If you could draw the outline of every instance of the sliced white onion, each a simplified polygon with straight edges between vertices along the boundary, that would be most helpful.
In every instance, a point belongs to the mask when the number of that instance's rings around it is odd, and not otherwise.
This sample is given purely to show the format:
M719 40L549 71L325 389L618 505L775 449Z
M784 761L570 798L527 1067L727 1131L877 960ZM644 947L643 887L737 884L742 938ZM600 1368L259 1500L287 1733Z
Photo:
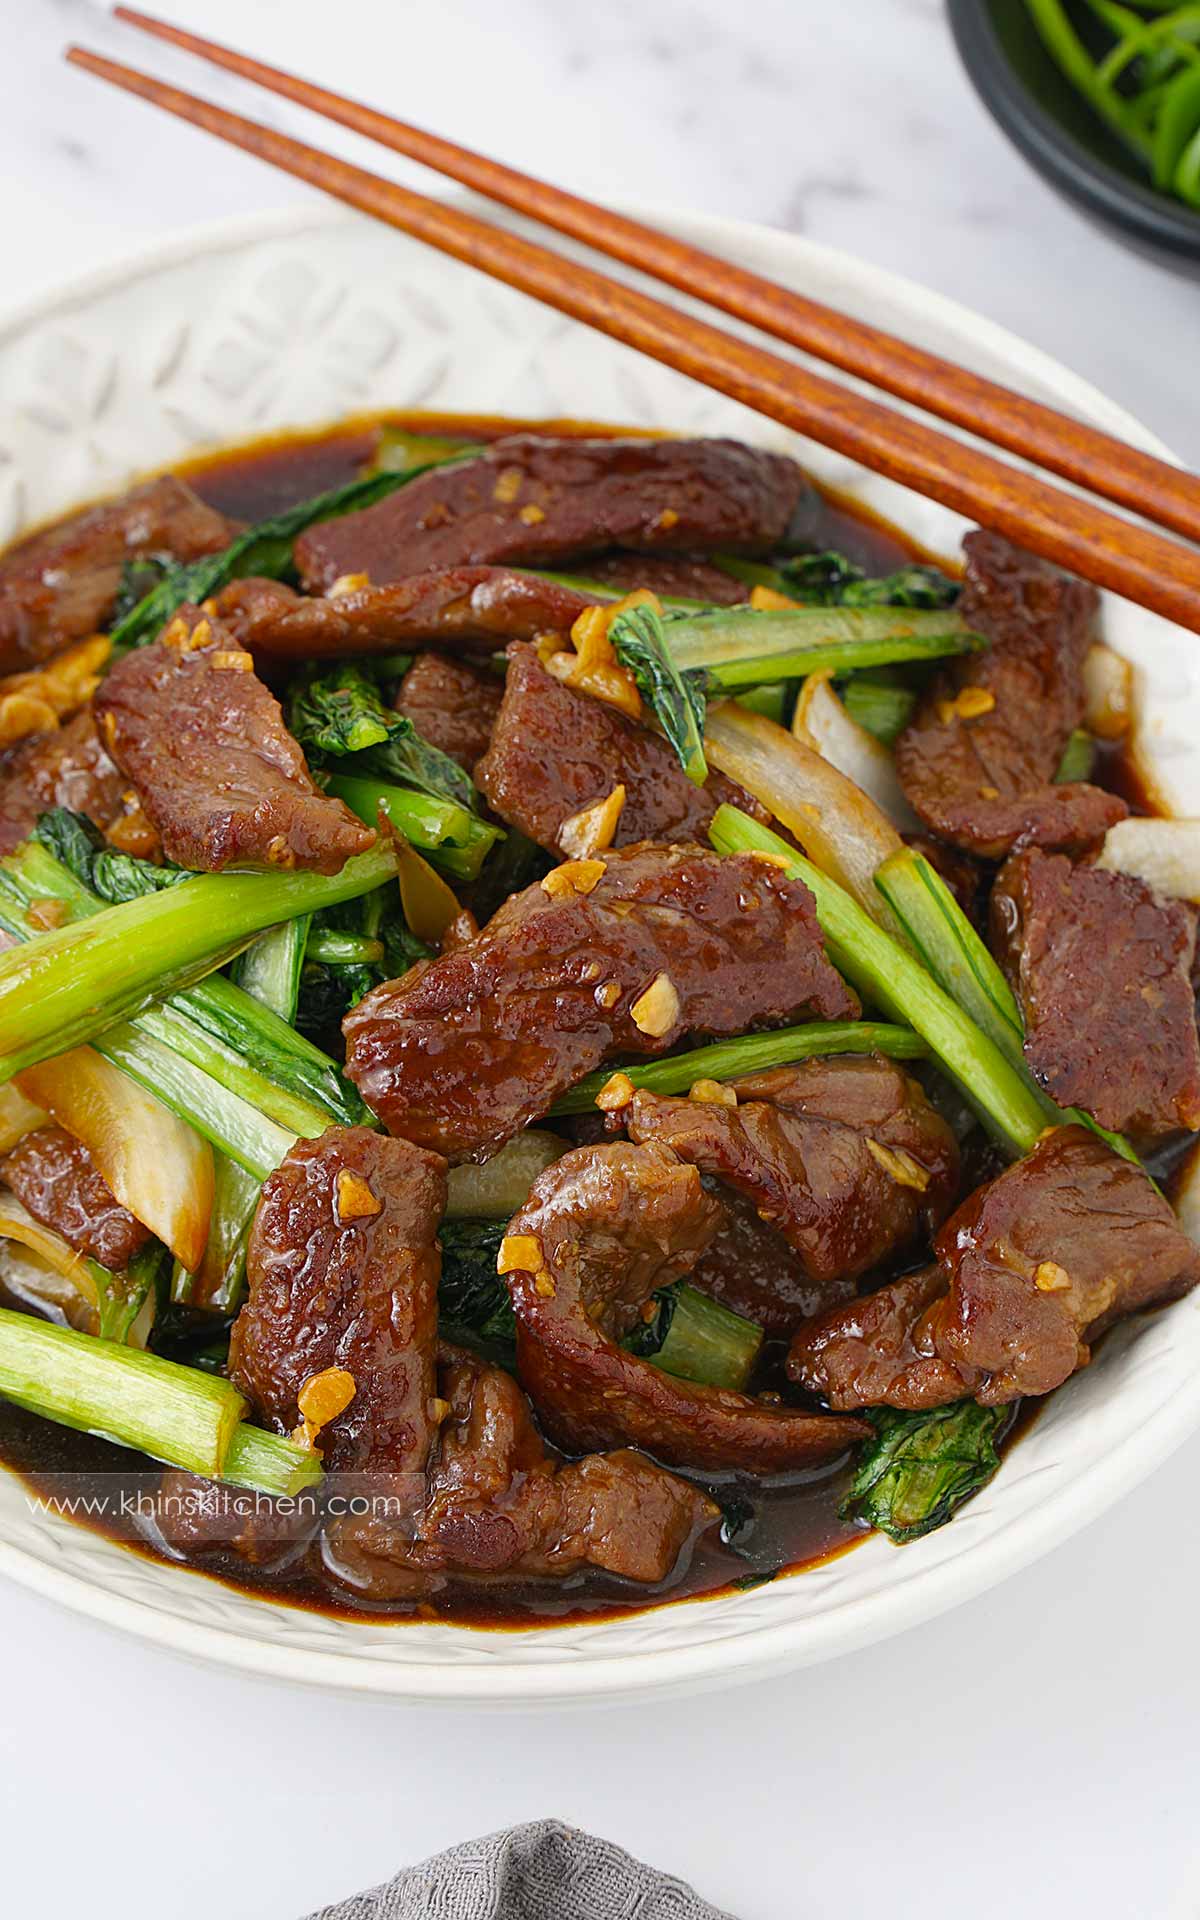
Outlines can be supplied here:
M1200 819L1127 818L1108 830L1096 866L1136 877L1162 895L1200 903Z
M1132 663L1103 644L1095 644L1089 650L1083 664L1083 682L1085 697L1084 725L1096 737L1109 742L1126 738L1132 724L1134 711L1134 671Z
M97 1333L100 1318L96 1282L87 1261L54 1230L34 1220L12 1193L0 1189L0 1291L82 1332Z
M194 1130L117 1068L88 1047L81 1047L26 1069L16 1077L20 1091L84 1144L117 1200L169 1247L188 1272L199 1268L207 1240L213 1200L214 1168L211 1147Z
M8 1153L28 1133L47 1124L48 1115L28 1100L11 1081L0 1087L0 1153Z
M831 673L812 674L803 682L793 715L792 730L794 737L826 759L877 804L894 826L902 832L920 830L897 775L893 755L886 745L858 723L849 715L833 686Z
M1200 1245L1200 1143L1190 1148L1173 1183L1172 1202L1182 1230L1195 1244Z
M872 879L881 862L902 849L900 834L879 805L835 765L774 722L729 700L709 708L704 745L709 762L760 800L795 837L813 863L848 890L863 909L891 932L896 930Z
M485 1164L462 1164L449 1169L446 1217L509 1219L524 1203L534 1180L567 1150L567 1142L552 1132L530 1128L512 1139Z

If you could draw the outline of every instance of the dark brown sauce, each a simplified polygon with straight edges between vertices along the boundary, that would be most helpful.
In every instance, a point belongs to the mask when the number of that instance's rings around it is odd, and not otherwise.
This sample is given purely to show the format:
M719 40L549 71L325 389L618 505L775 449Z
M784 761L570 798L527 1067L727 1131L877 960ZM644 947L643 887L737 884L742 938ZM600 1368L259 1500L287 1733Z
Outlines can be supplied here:
M360 1597L323 1575L313 1552L276 1568L254 1568L232 1554L208 1557L201 1566L177 1561L163 1550L152 1523L137 1508L137 1495L149 1502L161 1471L155 1463L100 1439L54 1425L0 1400L0 1464L21 1476L33 1495L133 1552L179 1564L243 1591L344 1618L435 1619L497 1629L591 1621L760 1584L783 1574L800 1572L843 1553L866 1537L867 1529L838 1513L851 1476L848 1460L771 1483L734 1478L712 1488L728 1517L720 1530L714 1527L661 1587L648 1587L588 1573L567 1581L451 1582L434 1598L416 1603L378 1603ZM411 413L367 416L315 431L279 435L192 459L176 468L206 501L237 519L258 520L354 479L374 458L386 430L477 443L521 430L606 436L637 431L581 421L517 421L498 417ZM854 500L824 491L815 502L806 535L813 549L839 550L870 573L883 573L914 559L936 559ZM1036 1410L1021 1410L1005 1445L1027 1430ZM80 1511L89 1499L105 1511Z

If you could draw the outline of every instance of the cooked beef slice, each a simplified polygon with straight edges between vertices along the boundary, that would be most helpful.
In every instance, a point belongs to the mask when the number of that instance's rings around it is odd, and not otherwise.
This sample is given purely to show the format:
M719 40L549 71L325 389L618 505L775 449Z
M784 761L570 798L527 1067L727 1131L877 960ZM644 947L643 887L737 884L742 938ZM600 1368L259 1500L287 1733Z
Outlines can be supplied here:
M84 1144L53 1124L28 1133L0 1163L0 1175L33 1218L56 1232L75 1250L115 1273L125 1269L151 1238L148 1230L115 1198Z
M511 1224L500 1256L516 1314L518 1373L552 1439L573 1450L628 1444L646 1449L667 1463L699 1469L780 1473L835 1456L865 1432L857 1421L799 1411L672 1377L618 1345L652 1292L692 1271L719 1229L722 1212L693 1167L685 1164L667 1146L620 1143L574 1149L540 1175Z
M533 1422L526 1398L512 1376L467 1352L441 1345L438 1356L438 1395L443 1413L426 1474L424 1504L405 1527L383 1510L334 1522L324 1536L325 1565L346 1583L379 1599L421 1595L444 1585L446 1575L564 1577L589 1566L646 1584L665 1580L690 1542L719 1516L709 1496L629 1448L564 1463L547 1449Z
M958 1195L959 1156L955 1137L914 1080L891 1062L877 1057L846 1056L814 1059L747 1077L730 1085L736 1106L708 1098L667 1098L642 1090L609 1115L635 1142L660 1141L704 1174L736 1189L790 1243L813 1279L822 1282L861 1276L940 1223Z
M645 844L563 866L509 899L474 940L370 992L346 1017L347 1071L372 1109L391 1131L455 1158L485 1157L591 1070L619 1054L662 1054L688 1034L729 1035L804 1017L830 1019L855 1016L859 1004L827 960L812 896L771 862L750 854L722 858L698 848Z
M1142 1171L1081 1126L1065 1126L1048 1133L1029 1155L974 1192L944 1224L934 1242L941 1280L930 1270L835 1311L800 1332L790 1351L791 1377L845 1409L878 1403L912 1406L934 1405L970 1395L989 1406L1052 1391L1090 1359L1090 1342L1117 1320L1144 1307L1181 1297L1200 1281L1200 1252L1185 1235L1169 1205Z
M66 644L103 629L117 599L124 562L139 555L164 554L185 562L225 548L236 530L225 517L204 504L183 481L165 475L117 499L86 510L23 541L0 558L0 674L38 664Z
M314 785L301 750L286 728L278 701L253 671L252 658L220 623L191 606L184 606L153 645L131 652L116 664L93 698L93 711L105 748L137 791L170 859L193 870L218 871L229 864L308 868L323 873L338 873L348 858L374 844L374 832Z
M30 836L41 813L60 806L84 814L103 832L130 812L130 803L137 804L129 783L103 748L90 710L84 710L55 732L31 736L0 756L0 853L11 852Z
M519 434L503 438L471 460L429 471L367 509L316 525L299 537L295 559L306 588L323 591L344 575L364 573L378 586L412 574L465 565L556 566L617 547L653 554L689 554L716 549L759 554L786 543L794 513L812 489L804 472L792 460L726 440L589 439Z
M775 1225L761 1219L754 1205L731 1187L706 1179L705 1188L720 1201L722 1217L715 1235L690 1276L691 1284L734 1312L760 1325L769 1336L787 1336L808 1320L853 1296L857 1288L850 1279L814 1280L802 1260Z
M1038 1081L1059 1105L1080 1107L1106 1127L1146 1140L1177 1129L1200 1127L1200 1056L1191 973L1196 937L1196 910L1183 902L1164 900L1138 879L1032 849L1013 856L999 873L991 899L991 938L1021 1002L1026 1032L1024 1052Z
M486 651L513 639L529 639L545 632L568 632L579 614L597 601L594 597L533 576L498 567L462 566L416 574L387 584L349 584L334 594L305 597L281 582L253 577L233 582L216 597L216 611L245 648L282 659L310 660L379 654L429 644L453 650Z
M445 1163L437 1156L364 1128L332 1128L317 1140L300 1140L264 1184L247 1248L248 1297L232 1329L228 1372L266 1424L286 1434L301 1423L299 1396L306 1380L335 1367L352 1375L356 1390L348 1408L320 1432L324 1464L334 1471L384 1469L421 1475L433 1442L434 1356L440 1259L436 1237L446 1198Z
M491 672L433 653L420 653L402 680L394 702L396 710L408 718L427 742L440 749L470 773L488 747L503 698L503 683Z
M568 687L543 668L534 644L516 644L509 649L503 700L488 750L476 768L476 780L499 818L551 852L561 852L560 832L566 822L622 784L626 793L613 844L624 847L646 839L702 841L718 805L727 801L761 818L770 818L744 790L715 771L701 787L688 778L669 744L650 729L589 694Z
M1019 844L1080 851L1097 841L1128 809L1118 797L1082 783L1055 785L1055 775L1070 734L1083 718L1082 664L1093 635L1096 589L1061 573L990 532L974 531L964 541L968 578L958 608L969 627L987 636L988 651L962 657L936 675L895 747L896 767L906 795L918 816L935 834L975 856L1000 859Z

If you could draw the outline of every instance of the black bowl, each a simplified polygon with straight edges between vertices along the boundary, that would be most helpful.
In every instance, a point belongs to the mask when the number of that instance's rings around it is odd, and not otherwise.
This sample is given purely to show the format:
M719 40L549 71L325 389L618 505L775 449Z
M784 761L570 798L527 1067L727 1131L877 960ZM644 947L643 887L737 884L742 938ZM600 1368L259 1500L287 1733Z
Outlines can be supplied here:
M979 97L1025 159L1067 200L1105 230L1145 256L1192 276L1200 276L1200 214L1151 188L1136 162L1069 84L1046 49L1023 0L948 0L949 17L960 56Z

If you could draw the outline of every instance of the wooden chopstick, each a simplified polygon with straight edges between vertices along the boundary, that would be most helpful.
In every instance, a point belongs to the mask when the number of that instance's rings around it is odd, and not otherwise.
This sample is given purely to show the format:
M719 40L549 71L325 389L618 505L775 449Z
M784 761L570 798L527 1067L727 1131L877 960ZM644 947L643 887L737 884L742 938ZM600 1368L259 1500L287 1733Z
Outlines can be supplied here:
M118 4L115 17L281 95L651 276L981 438L1194 540L1200 540L1200 477L906 341L626 217L370 107L135 9Z
M1200 633L1200 553L1138 525L779 356L538 245L137 71L73 46L67 60L309 183L384 222L883 474L1083 576Z

